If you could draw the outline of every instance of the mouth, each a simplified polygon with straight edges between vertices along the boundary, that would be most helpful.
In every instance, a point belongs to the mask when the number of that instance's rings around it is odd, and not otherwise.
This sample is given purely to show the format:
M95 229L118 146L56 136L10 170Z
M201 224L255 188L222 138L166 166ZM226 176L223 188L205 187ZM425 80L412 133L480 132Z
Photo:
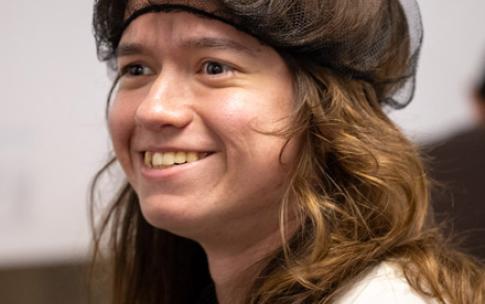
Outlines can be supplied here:
M214 153L215 152L204 152L182 151L156 152L150 151L146 151L142 153L143 155L144 164L147 168L154 169L166 169L172 167L186 164L196 162L205 158Z

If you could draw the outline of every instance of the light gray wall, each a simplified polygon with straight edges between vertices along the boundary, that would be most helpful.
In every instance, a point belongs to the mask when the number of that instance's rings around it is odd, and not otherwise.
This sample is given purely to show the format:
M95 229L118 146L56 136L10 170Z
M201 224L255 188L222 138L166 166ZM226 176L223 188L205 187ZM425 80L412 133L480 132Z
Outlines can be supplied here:
M0 155L0 265L46 262L86 257L89 240L86 199L88 181L106 158L109 144L103 118L105 97L109 86L104 66L97 62L91 31L91 1L46 0L42 1L17 0L4 2L0 11L0 84L1 88ZM468 105L469 90L485 52L485 0L450 1L436 0L420 0L425 28L425 42L421 60L416 98L408 108L391 115L411 137L421 141L446 134L471 123L471 111Z
M471 105L471 91L473 86L480 74L485 68L485 1L481 0L450 1L436 0L418 0L422 13L425 33L421 59L418 71L417 88L415 98L406 109L392 113L391 117L416 141L423 142L440 138L474 123L474 117Z
M0 264L49 261L53 259L66 259L77 258L85 254L89 236L86 213L86 196L89 179L105 158L108 142L103 119L104 99L108 86L104 67L97 63L93 39L91 33L91 1L48 0L44 1L16 0L3 2L0 12L0 84L1 88L0 157Z

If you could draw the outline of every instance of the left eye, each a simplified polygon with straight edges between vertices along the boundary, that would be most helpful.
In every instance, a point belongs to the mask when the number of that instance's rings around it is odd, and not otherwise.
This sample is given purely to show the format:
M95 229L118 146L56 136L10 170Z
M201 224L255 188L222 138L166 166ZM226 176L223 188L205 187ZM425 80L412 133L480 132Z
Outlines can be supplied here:
M130 77L145 76L153 74L153 71L148 67L144 65L140 64L131 64L126 66L121 69L121 74L122 76L126 75Z
M212 61L208 61L210 62L205 62L202 67L202 72L209 75L217 75L229 72L231 69L230 67L224 64Z

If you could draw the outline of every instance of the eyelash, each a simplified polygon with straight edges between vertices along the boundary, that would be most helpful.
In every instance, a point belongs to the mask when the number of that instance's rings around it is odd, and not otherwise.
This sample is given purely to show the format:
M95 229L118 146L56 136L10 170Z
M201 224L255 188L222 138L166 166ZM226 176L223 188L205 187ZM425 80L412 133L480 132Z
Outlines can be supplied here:
M212 60L208 60L208 61L203 62L201 66L200 73L208 75L212 77L218 77L222 75L235 71L233 67L227 64ZM210 64L216 65L220 68L220 72L213 74L210 73L207 69L208 69Z
M213 60L209 60L203 62L200 68L199 73L207 75L210 77L220 77L235 70L233 67L227 64L223 63ZM139 63L131 63L133 64L128 64L124 66L120 69L119 76L121 77L125 76L132 77L148 76L154 73L149 67L143 64ZM215 73L212 70L212 74L207 70L211 65L215 65L219 68L219 72ZM137 73L132 69L137 69L138 72L142 69L141 73Z
M126 75L130 77L133 77L146 76L154 72L149 71L151 72L148 74L144 73L140 74L131 73L131 69L135 68L139 68L151 70L145 65L137 63L132 63L134 64L129 64L121 68L119 75L121 76L125 76ZM147 71L145 70L144 70L145 72Z

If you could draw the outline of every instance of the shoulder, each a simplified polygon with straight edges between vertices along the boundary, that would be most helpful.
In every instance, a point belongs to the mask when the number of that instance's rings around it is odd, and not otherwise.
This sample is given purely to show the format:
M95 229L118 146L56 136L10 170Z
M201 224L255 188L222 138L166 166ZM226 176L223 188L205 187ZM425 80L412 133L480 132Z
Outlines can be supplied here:
M405 278L399 266L390 262L383 262L359 279L344 292L334 303L337 304L364 304L371 303L378 304L383 303L390 304L436 304L437 302L432 299L421 295L412 289Z

